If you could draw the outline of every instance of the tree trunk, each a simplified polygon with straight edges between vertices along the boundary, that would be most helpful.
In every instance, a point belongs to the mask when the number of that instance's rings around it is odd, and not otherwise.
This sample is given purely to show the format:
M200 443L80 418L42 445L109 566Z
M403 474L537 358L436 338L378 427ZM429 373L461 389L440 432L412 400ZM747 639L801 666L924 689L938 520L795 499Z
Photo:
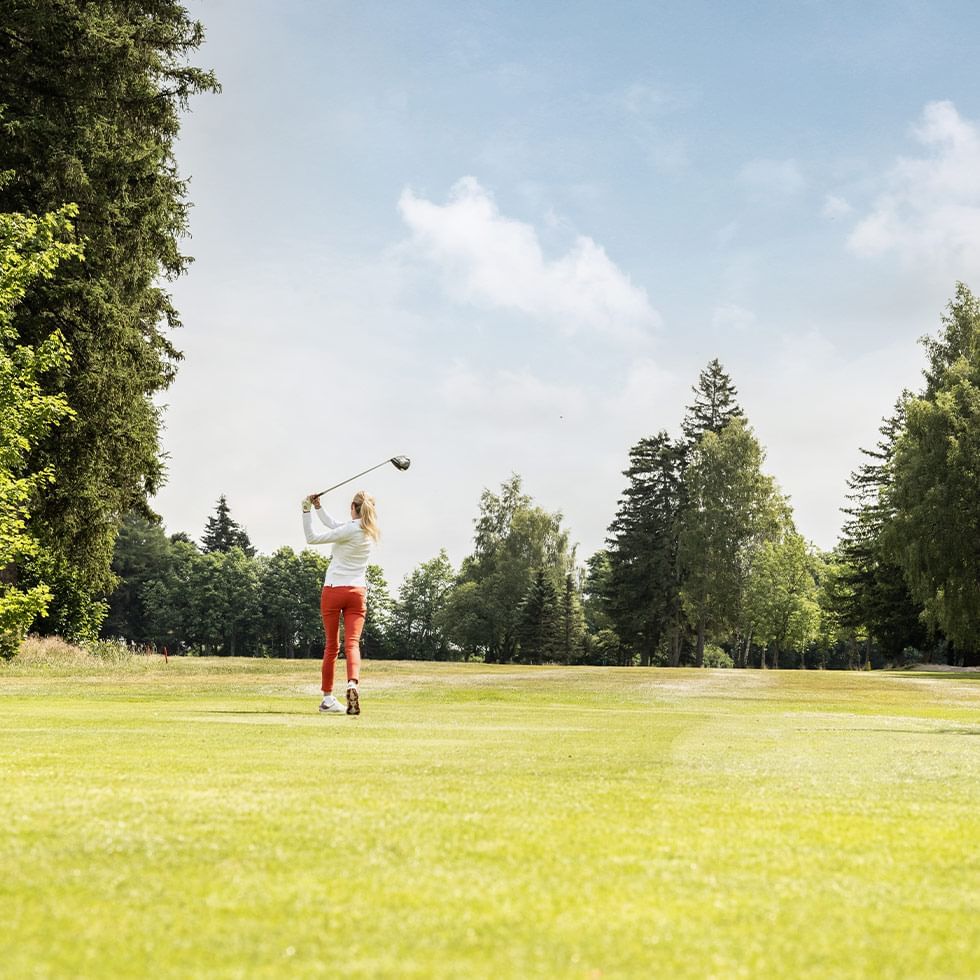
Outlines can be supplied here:
M705 627L703 620L699 620L697 628L696 654L695 659L695 665L700 668L704 666Z
M681 649L681 639L680 630L675 628L671 635L670 642L670 666L675 667L679 666L679 662Z

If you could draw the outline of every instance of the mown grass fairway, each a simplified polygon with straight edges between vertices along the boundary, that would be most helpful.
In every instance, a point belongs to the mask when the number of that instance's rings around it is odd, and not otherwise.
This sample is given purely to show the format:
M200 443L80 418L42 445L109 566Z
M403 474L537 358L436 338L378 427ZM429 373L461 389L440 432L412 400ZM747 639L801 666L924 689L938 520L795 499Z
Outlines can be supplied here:
M530 668L366 662L361 718L317 715L318 663L157 659L74 671L0 666L0 910L0 974L7 976L180 976L255 977L321 975L449 977L798 976L967 977L980 975L980 677L955 675Z

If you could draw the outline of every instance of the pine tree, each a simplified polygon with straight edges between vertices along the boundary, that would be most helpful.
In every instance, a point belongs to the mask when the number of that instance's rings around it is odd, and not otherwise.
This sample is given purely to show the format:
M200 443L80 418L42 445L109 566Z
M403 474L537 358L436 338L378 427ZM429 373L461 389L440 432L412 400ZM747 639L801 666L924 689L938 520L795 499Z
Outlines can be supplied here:
M980 551L977 544L980 519L978 464L980 457L980 300L959 282L955 299L949 304L938 339L925 341L930 362L926 375L927 385L921 397L905 401L905 425L896 443L892 467L892 483L885 496L895 515L885 532L885 548L901 566L913 597L922 605L926 616L952 641L965 664L980 664Z
M208 518L202 540L202 548L205 553L220 552L227 552L236 547L241 549L248 557L253 557L256 552L250 541L246 531L231 516L226 497L223 493L218 500L214 516Z
M557 591L550 577L544 569L538 569L534 574L531 584L521 604L518 631L520 661L527 663L540 664L559 660L563 651L561 620Z
M842 529L838 551L842 562L841 583L835 611L843 627L866 630L868 640L874 639L885 657L896 658L907 645L920 648L926 643L926 630L921 618L922 607L912 599L901 567L885 548L885 532L895 516L888 495L892 482L892 466L896 442L904 427L904 406L908 396L907 391L899 400L891 417L884 419L879 430L881 437L873 449L861 449L867 460L849 477L847 498L852 504L844 509L847 519Z
M629 483L620 501L616 516L609 528L608 555L610 568L608 610L620 638L638 653L643 664L650 664L662 641L669 640L671 663L679 663L681 631L681 614L677 557L677 539L683 457L683 448L662 431L652 438L641 439L630 451L630 466L624 473Z
M580 593L573 576L570 572L565 578L564 586L560 598L560 661L567 664L575 663L581 658L586 630L585 616Z
M698 384L691 389L695 397L692 405L688 406L681 430L689 444L696 443L699 437L706 432L718 433L735 418L745 417L743 411L736 401L737 389L717 358L710 361L705 369L700 372Z

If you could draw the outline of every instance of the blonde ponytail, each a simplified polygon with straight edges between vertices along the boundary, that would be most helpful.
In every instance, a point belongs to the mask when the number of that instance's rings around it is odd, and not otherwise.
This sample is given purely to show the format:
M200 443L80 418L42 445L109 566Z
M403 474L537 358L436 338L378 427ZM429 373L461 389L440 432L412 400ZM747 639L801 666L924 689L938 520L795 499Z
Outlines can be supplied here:
M352 502L359 519L366 534L376 543L380 540L381 534L377 522L377 515L374 497L364 491L358 491L355 495Z

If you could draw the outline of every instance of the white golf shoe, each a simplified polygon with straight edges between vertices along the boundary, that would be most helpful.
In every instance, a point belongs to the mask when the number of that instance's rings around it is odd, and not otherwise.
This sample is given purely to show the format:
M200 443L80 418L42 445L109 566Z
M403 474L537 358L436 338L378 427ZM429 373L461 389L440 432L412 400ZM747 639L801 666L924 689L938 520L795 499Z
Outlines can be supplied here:
M323 697L318 710L322 713L344 713L344 707L332 693Z
M360 710L358 686L349 682L346 694L347 707L345 712L349 715L360 715Z

